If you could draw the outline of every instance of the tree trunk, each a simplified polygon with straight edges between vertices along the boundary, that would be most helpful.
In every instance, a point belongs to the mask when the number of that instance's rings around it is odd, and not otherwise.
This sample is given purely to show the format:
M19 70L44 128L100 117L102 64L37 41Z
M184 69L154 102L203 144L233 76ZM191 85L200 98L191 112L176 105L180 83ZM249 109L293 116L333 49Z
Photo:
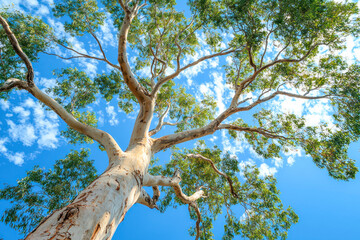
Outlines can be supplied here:
M126 213L137 201L141 192L143 177L147 170L150 160L151 154L149 144L138 144L119 156L114 155L115 159L111 159L108 169L85 189L80 193L72 203L65 207L52 213L49 217L42 221L37 228L28 235L25 240L100 240L111 239L118 225L124 218Z

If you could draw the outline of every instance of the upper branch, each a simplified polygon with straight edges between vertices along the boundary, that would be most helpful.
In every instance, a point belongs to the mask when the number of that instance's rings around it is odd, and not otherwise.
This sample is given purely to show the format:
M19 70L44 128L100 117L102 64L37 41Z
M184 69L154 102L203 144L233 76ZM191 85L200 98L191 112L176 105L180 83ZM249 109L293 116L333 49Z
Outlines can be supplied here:
M163 114L159 117L159 120L157 125L154 129L149 132L149 136L155 135L158 131L159 132L165 123L164 124L164 119L168 113L170 109L171 105L170 103L169 103L166 109Z
M179 75L179 74L185 70L198 64L208 59L214 58L215 57L227 55L234 52L240 50L238 49L233 49L229 50L228 48L217 53L208 55L200 58L197 60L183 67L180 67L180 64L177 70L173 73L165 77L157 82L151 93L151 96L155 96L163 84L173 79Z
M103 58L101 58L97 57L82 53L76 50L61 43L58 43L58 44L66 49L75 53L79 55L76 56L66 57L61 56L57 54L49 53L45 52L45 54L52 55L59 57L59 58L69 60L67 59L82 58L87 58L105 62L111 66L115 68L120 70L120 67L112 63L106 58L105 54L102 50ZM99 46L101 50L102 48L100 44ZM97 39L97 38L94 34L95 39ZM92 33L91 34L92 36Z
M34 81L33 83L34 75L34 71L31 63L27 56L22 50L17 40L17 39L11 30L6 20L1 16L0 17L0 23L3 27L7 36L8 37L13 48L18 56L22 59L26 66L27 70L27 82L29 87L35 86L34 85Z
M127 52L127 40L132 20L136 15L139 8L134 5L135 10L131 11L124 4L121 0L119 0L120 4L121 4L125 11L125 16L119 33L118 52L118 60L122 74L123 74L124 80L127 85L141 105L145 101L149 99L147 91L137 80L132 72L128 61Z
M248 132L253 133L253 132L258 133L266 137L276 139L290 139L283 136L279 135L278 135L275 133L265 129L261 128L242 127L234 125L228 124L222 124L218 126L219 131L221 129L233 130L238 131Z
M192 158L196 158L209 162L211 166L217 174L218 174L224 177L228 182L230 187L230 191L232 195L236 198L238 198L238 196L234 189L232 179L226 174L217 169L217 168L212 160L203 156L199 154L187 154L188 157Z
M4 85L0 87L0 91L7 91L15 87L26 90L32 94L36 98L43 103L49 107L72 128L77 131L97 141L104 146L111 160L113 156L119 155L121 153L121 149L111 135L105 132L87 125L80 122L64 109L60 104L40 90L33 82L33 69L31 63L26 55L22 50L18 43L16 38L9 27L5 19L0 16L0 21L6 31L7 35L11 42L16 52L21 58L25 63L28 69L27 82L22 81L18 79L11 78L6 81Z

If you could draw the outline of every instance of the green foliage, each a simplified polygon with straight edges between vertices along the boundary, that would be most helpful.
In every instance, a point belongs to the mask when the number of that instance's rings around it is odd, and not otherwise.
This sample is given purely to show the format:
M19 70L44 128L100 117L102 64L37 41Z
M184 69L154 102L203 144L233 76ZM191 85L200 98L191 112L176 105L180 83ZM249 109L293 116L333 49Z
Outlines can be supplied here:
M80 143L81 144L89 143L93 143L93 139L90 138L69 127L68 126L66 131L61 131L61 135L69 140L69 143L74 144ZM94 112L87 111L83 112L76 111L76 110L71 112L74 117L80 122L93 127L97 127L97 123L98 121Z
M8 23L15 36L17 37L19 44L31 62L37 61L39 57L39 53L50 47L51 40L54 39L53 30L39 18L30 16L18 11L11 11L6 8L4 9L0 9L0 14ZM14 50L4 30L1 25L0 30L0 86L9 78L16 78L24 80L26 75L26 66ZM8 98L8 93L0 92L0 98Z
M78 194L83 189L87 186L97 177L96 170L93 165L93 161L88 159L90 151L82 148L80 152L73 150L64 158L56 161L53 169L45 170L36 165L32 170L28 171L26 177L19 179L16 186L7 186L0 190L0 200L11 200L12 206L4 212L0 220L13 228L24 234L29 232L38 225L43 218L55 210L63 207L70 203Z
M289 151L297 146L301 146L307 154L311 156L314 162L318 167L327 169L330 176L336 179L343 180L353 179L358 171L354 161L348 157L347 152L348 147L351 142L358 139L358 134L345 129L341 130L335 130L331 127L325 124L313 127L307 126L303 117L298 117L293 114L275 114L268 110L263 109L252 116L258 121L256 125L251 127L261 130L266 129L266 133L274 135L269 137L259 132L250 132L238 133L232 130L229 131L230 136L236 138L238 137L250 144L255 152L266 159L277 158L282 158L281 153ZM250 126L239 119L232 124L240 127L250 127ZM341 124L336 125L340 128Z
M347 154L348 144L360 138L360 65L348 66L344 60L334 54L334 50L344 49L343 39L350 35L357 36L360 30L357 4L350 2L341 3L324 0L190 0L189 3L193 16L188 19L185 13L177 10L175 0L149 0L132 21L127 41L135 53L133 71L141 85L149 92L171 72L189 63L186 57L195 55L204 43L215 53L223 50L224 35L228 37L227 47L238 50L231 55L232 63L225 67L227 84L234 90L243 87L241 95L249 93L263 98L278 90L290 88L308 96L315 92L323 96L327 95L333 108L333 126L323 123L315 127L307 126L304 118L291 114L278 114L270 110L252 108L253 124L247 123L241 118L234 120L231 124L244 129L240 133L229 129L229 135L247 142L257 154L266 159L277 158L294 147L302 147L318 167L326 169L333 178L343 180L353 179L358 170ZM174 151L170 162L163 166L156 165L149 171L153 174L172 175L176 168L182 170L182 190L190 196L200 185L204 187L207 197L198 200L198 204L202 214L201 239L213 239L212 229L214 220L221 215L225 216L224 239L233 239L237 236L252 239L285 239L291 224L296 223L298 218L291 208L285 209L280 201L275 179L270 176L260 179L259 170L251 165L239 170L238 161L217 148L209 149L200 143L194 150ZM57 161L53 170L45 171L37 167L27 173L27 177L20 180L17 186L9 186L0 191L0 199L14 200L14 205L2 216L2 221L24 233L28 232L48 213L63 206L96 177L86 150L79 152L73 151L63 160ZM133 112L138 102L125 83L120 71L114 70L107 74L99 74L93 79L75 68L68 68L55 72L58 78L55 88L48 90L78 121L96 128L97 122L96 115L85 108L96 101L99 92L107 102L116 99L120 108L127 114ZM176 132L202 127L215 118L216 101L209 95L199 100L171 79L163 85L156 97L155 112L159 118L167 111L170 125L176 125ZM121 29L124 13L118 0L102 0L100 9L96 0L67 0L55 2L53 14L65 21L64 30L76 38L87 34L94 35L109 13L116 28ZM56 39L52 30L40 19L4 9L0 13L9 23L24 51L32 62L55 41L69 47L66 41ZM15 53L2 29L0 29L1 60L0 65L0 83L11 77L24 79L26 70L22 62ZM216 173L208 162L187 157L187 153L200 154L211 159L220 170L228 175L232 180L237 196L232 195L227 180ZM162 199L160 208L162 212L169 206L178 206L183 204L175 195L171 188L162 188L165 195ZM69 128L61 134L73 143L92 143L93 140ZM293 59L293 62L282 62L272 65L278 59ZM326 46L328 52L319 56L321 46ZM194 210L190 210L190 217L195 220L197 216ZM128 1L130 9L139 1ZM235 214L241 206L245 215ZM269 46L278 53L264 51ZM8 93L1 93L0 98L6 98ZM195 236L195 229L191 228L189 233ZM247 79L247 85L240 84Z
M98 28L98 27L104 23L105 13L99 11L96 0L65 0L61 1L57 1L54 6L53 11L55 17L62 17L66 16L70 19L65 21L64 27L65 31L69 33L74 36L81 36L87 33L94 33Z
M79 121L85 124L93 127L97 127L97 123L98 121L94 112L86 111L79 111L95 101L96 99L96 95L99 91L95 83L89 78L85 72L80 71L76 68L66 68L59 71L55 71L54 73L57 77L57 81L55 86L51 89L48 89L48 92L55 96L55 100L64 106L65 109L69 112ZM82 143L93 143L92 139L74 130L67 126L67 130L61 132L61 135L67 138L71 144Z
M120 71L113 70L108 74L98 74L94 81L95 85L99 88L100 92L105 99L105 100L109 102L113 99L114 95L117 95L118 105L124 112L128 114L134 110L134 106L137 102L135 97L128 88L123 80Z
M200 239L213 239L213 235L211 231L214 221L221 215L225 216L226 221L223 239L232 239L237 235L251 239L269 239L286 238L288 230L292 224L298 222L298 217L290 207L285 209L282 204L279 197L279 192L276 187L276 181L274 177L270 176L263 178L259 178L259 170L253 166L247 166L243 169L239 169L237 159L232 157L228 154L223 154L219 148L210 149L200 143L198 147L192 150L177 151L173 153L171 161L163 167L158 165L154 167L150 170L152 174L160 174L170 176L174 173L175 169L180 170L182 179L180 183L185 194L190 195L195 192L198 187L202 186L206 193L206 198L202 198L197 201L199 207L202 215L201 235ZM161 200L160 210L165 211L167 207L171 206L176 207L183 204L175 195L172 189L166 188L162 188L165 195ZM209 163L200 159L187 157L188 153L195 154L199 154L212 160L218 169L229 176L231 178L237 197L231 194L229 185L226 179L215 172ZM195 220L197 215L192 211L190 211L190 217ZM243 216L239 219L239 207L243 208ZM195 236L195 231L192 227L190 234Z
M169 114L168 115L170 119L177 123L177 133L185 130L204 126L208 121L213 119L215 114L216 104L215 100L210 96L206 96L200 101L196 101L195 97L191 94L187 93L185 88L181 85L177 85L172 81L168 81L163 87L160 91L157 97L156 102L155 111L160 114L166 111L166 109L170 106Z
M59 71L53 71L57 78L56 86L49 90L56 97L55 100L62 104L66 110L70 112L81 109L92 103L96 100L96 95L98 91L93 81L89 78L85 72L80 71L76 68L66 68Z

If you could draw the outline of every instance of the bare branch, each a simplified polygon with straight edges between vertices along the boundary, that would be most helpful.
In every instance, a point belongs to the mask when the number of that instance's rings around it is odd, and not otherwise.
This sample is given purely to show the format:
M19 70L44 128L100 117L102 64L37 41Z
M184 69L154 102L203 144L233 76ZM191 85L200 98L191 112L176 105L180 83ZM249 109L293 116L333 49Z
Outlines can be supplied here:
M236 131L254 133L258 133L266 137L276 139L291 139L277 134L271 131L261 128L242 127L234 125L228 124L222 124L218 126L219 131L221 129L233 130Z
M49 55L53 55L65 60L77 58L87 58L105 62L111 66L115 68L120 70L120 68L119 66L112 63L105 58L102 58L91 56L87 54L82 53L76 50L61 43L58 43L58 44L66 49L75 53L79 55L78 56L64 57L56 54L44 52Z
M7 36L8 37L13 48L18 56L22 59L26 66L27 70L27 75L26 77L29 88L34 86L33 78L34 80L34 71L31 63L27 56L23 51L18 42L17 39L11 30L6 20L1 16L0 17L0 23L3 27Z
M182 72L187 69L200 63L208 59L214 58L215 57L227 55L234 52L238 51L240 49L234 49L228 50L230 49L225 49L217 53L208 55L200 58L197 60L179 69L172 74L165 77L159 81L157 83L153 89L150 95L154 97L163 84L172 79L176 77Z
M146 174L144 177L143 182L143 186L173 186L177 184L181 181L180 172L176 170L173 176L174 177L157 176L153 176L149 174Z
M61 118L72 128L77 131L95 140L105 147L108 154L109 158L113 158L115 156L119 156L122 152L120 148L116 142L109 133L100 130L87 125L80 122L76 119L68 112L57 102L53 99L47 95L35 86L34 87L26 89L36 98L49 107Z
M251 51L251 47L247 47L247 48L249 59L250 66L252 66L254 70L255 73L257 69L257 67L254 62L253 59L252 53Z
M290 42L288 43L279 51L274 60L274 61L278 60L278 58L281 54L290 44Z
M196 236L195 240L198 240L200 237L200 232L201 234L200 228L201 218L201 214L199 209L196 203L193 203L188 205L189 207L189 212L191 211L190 207L192 207L194 209L197 216L196 227Z
M204 196L204 191L199 188L193 195L189 196L185 195L182 191L180 184L179 184L181 180L180 173L179 171L176 171L173 176L174 177L157 176L153 176L149 174L145 174L143 182L143 186L172 186L176 194L180 199L183 203L188 204L193 202L200 198Z
M235 191L233 185L233 183L230 177L226 174L222 172L217 168L212 160L203 156L199 154L187 154L187 157L194 158L196 158L209 162L211 166L217 174L218 174L224 177L228 182L230 187L230 191L232 195L236 198L238 198L238 196Z
M154 196L152 199L149 195L143 188L141 188L141 192L139 198L137 199L137 203L144 205L152 209L154 208L158 210L160 210L159 209L156 203L158 199L158 196L156 196L156 201L154 201ZM158 193L160 193L159 191ZM155 196L155 194L153 195Z
M79 58L85 58L87 57L81 56L73 56L67 57L61 56L57 54L45 52L42 52L48 55L55 56L65 60L67 60Z
M16 87L18 87L20 89L27 89L28 87L28 86L27 82L17 79L13 78L9 78L1 87L0 85L0 92L5 92L10 90Z
M164 124L164 119L168 113L170 109L171 106L170 101L169 103L166 110L165 109L164 113L160 116L158 124L155 129L154 129L149 132L149 136L153 136L154 135L158 132L160 131Z
M268 42L269 38L273 31L269 31L269 33L268 33L266 38L264 51L261 57L260 64L259 66L262 67L263 63L263 60L265 55L267 51L268 46Z
M131 24L132 21L135 16L136 15L132 13L126 12L123 21L119 34L118 49L118 61L120 65L120 69L123 75L125 82L140 104L141 105L146 101L151 100L148 96L147 90L137 81L131 69L128 61L127 52L127 39ZM127 8L124 6L125 10Z

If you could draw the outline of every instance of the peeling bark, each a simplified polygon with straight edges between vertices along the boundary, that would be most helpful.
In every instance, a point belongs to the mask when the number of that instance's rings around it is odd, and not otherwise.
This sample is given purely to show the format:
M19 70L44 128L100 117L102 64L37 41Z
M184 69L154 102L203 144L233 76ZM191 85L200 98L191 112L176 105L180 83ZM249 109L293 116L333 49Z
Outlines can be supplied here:
M48 240L52 239L85 240L96 240L111 239L117 227L124 218L127 212L138 200L142 193L143 176L144 176L149 164L151 155L149 151L149 144L134 146L131 151L126 152L121 155L118 160L118 164L113 164L100 176L78 195L72 203L65 207L53 213L26 237L26 240ZM150 198L148 202L152 203L154 201Z

